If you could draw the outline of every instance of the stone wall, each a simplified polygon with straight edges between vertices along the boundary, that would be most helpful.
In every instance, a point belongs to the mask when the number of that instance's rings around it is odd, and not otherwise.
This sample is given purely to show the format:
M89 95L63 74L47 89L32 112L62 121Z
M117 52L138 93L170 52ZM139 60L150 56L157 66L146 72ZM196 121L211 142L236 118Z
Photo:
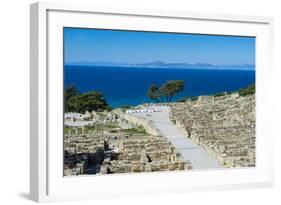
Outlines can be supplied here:
M184 161L180 154L176 152L175 148L163 137L158 137L146 135L142 136L125 138L118 138L119 143L114 148L118 150L118 155L113 161L111 155L106 156L104 162L101 167L104 173L122 173L143 172L166 171L183 170L192 169L190 162Z
M248 167L255 166L255 95L251 95L244 97L242 97L237 94L231 94L218 97L208 96L202 96L193 101L190 100L184 103L172 103L170 117L172 120L176 120L176 125L190 138L196 143L204 148L222 164L226 167Z
M139 134L130 136L122 134L101 135L85 134L78 135L65 135L65 142L64 172L65 176L85 174L108 174L121 173L144 172L162 171L185 170L192 168L190 162L184 160L167 139L161 136L154 136L146 134L142 135Z
M125 120L135 125L136 126L143 126L147 133L153 136L160 136L161 134L159 130L152 125L151 121L143 118L137 117L134 116L123 112L123 111L118 109L116 110L112 111L120 117L120 118Z

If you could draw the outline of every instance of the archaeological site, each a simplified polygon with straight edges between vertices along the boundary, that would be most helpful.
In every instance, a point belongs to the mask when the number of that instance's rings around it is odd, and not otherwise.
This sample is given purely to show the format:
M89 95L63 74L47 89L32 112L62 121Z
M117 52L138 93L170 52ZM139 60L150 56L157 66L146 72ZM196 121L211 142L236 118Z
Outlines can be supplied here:
M185 103L176 103L171 106L171 110L170 117L176 122L176 126L184 131L187 137L205 149L216 159L220 162L222 166L230 168L233 167L251 167L255 166L255 96L254 94L243 97L236 93L227 95L215 97L213 96L202 96L195 100L194 101L190 100Z
M65 151L64 175L67 176L85 174L108 174L121 173L144 172L166 171L177 170L187 170L192 168L190 162L183 160L180 153L176 151L174 146L165 138L157 134L157 131L152 135L145 130L140 124L145 123L140 120L134 124L123 116L115 114L123 111L118 111L109 113L94 113L93 117L95 122L93 125L89 125L78 127L67 127L64 141Z
M184 102L176 102L168 104L141 105L130 109L116 109L111 111L78 113L65 113L64 160L64 176L95 174L108 174L165 171L183 170L217 168L255 167L255 94L241 96L236 93L219 96L200 96L195 99L190 99ZM187 147L181 148L187 140L198 149L202 149L203 155L198 154L203 158L208 155L205 161L211 159L215 161L216 165L212 167L200 159L202 166L198 166L197 161L193 159L192 152L185 152L196 148ZM178 130L180 134L164 131L171 129ZM168 124L161 126L165 117ZM167 115L163 115L167 109Z

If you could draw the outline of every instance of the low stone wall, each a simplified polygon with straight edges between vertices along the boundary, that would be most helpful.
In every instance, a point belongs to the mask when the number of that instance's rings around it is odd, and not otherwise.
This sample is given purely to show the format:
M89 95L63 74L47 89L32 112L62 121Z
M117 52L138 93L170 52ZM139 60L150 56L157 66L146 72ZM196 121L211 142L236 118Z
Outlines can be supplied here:
M190 101L183 103L175 103L171 106L170 119L176 122L176 126L189 138L194 142L203 147L207 151L223 165L226 167L250 167L255 166L255 95L251 95L244 97L240 96L237 94L231 94L218 97L208 96L199 97L198 100Z
M116 126L117 123L107 127L107 132L93 132L85 134L84 128L79 128L83 131L78 133L78 128L72 128L75 129L75 133L65 134L64 141L64 175L67 176L89 174L110 174L121 173L144 172L162 171L185 170L192 169L191 163L183 159L180 153L178 153L169 141L164 137L163 137L158 129L154 127L151 121L144 118L139 118L129 114L122 112L122 110L115 110L108 114L114 117L119 124ZM142 127L141 132L132 133L120 132L110 132L111 130L115 130L117 128L124 129L140 129L140 125ZM113 121L109 119L111 123Z
M151 121L143 118L137 117L134 116L129 114L125 113L122 111L118 109L113 111L113 112L119 116L121 118L122 118L127 121L137 126L143 126L147 133L153 136L160 136L161 134L159 130L153 126Z
M121 162L112 163L111 165L107 166L108 170L113 173L125 173L142 172L146 172L165 171L169 171L184 170L188 170L192 168L190 164L186 164L186 162L182 161L176 161L172 162L164 161L160 161L156 162L153 162L145 164L136 163L134 164L132 163L126 164L122 162L120 163Z
M89 134L85 135L79 134L81 135L66 135L64 140L65 144L64 153L64 175L68 176L86 174L110 174L121 173L144 172L162 171L185 170L193 169L190 161L185 161L166 138L161 136L154 136L147 134L128 136L129 135L119 134L104 135L96 134L97 135Z

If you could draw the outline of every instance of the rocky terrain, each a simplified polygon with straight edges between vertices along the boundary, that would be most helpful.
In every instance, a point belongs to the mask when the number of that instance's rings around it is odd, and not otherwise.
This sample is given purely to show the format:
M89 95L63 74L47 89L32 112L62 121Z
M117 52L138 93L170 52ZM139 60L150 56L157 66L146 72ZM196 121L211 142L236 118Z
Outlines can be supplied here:
M192 169L190 162L184 160L167 139L162 136L151 135L151 127L147 130L146 122L134 120L130 121L124 117L126 114L120 116L120 111L106 112L88 114L86 120L93 124L85 126L65 126L64 147L64 175L69 176L85 174L109 174L122 173L145 172L183 170ZM81 118L79 122L84 121ZM69 120L73 121L73 119L66 119Z
M171 104L170 118L186 135L190 139L205 149L225 167L250 167L255 166L255 94L248 95L243 97L237 93L220 96L202 96L197 99L189 99L188 101L181 103L175 103Z

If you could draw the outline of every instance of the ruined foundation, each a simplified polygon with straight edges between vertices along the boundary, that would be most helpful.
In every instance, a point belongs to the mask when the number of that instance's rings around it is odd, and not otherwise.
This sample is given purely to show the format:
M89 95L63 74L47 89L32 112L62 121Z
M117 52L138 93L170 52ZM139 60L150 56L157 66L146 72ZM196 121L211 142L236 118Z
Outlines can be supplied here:
M109 174L122 173L145 172L163 171L184 170L190 169L192 168L190 163L183 160L180 154L176 152L174 147L163 137L158 137L147 135L136 135L132 136L118 135L102 135L83 134L79 135L65 135L65 167L64 175L66 176L86 174Z
M183 103L173 103L171 106L171 110L170 117L183 132L196 143L204 148L225 167L251 167L255 166L255 95L250 95L243 97L236 93L218 97L210 96L202 96L195 100L189 100Z

